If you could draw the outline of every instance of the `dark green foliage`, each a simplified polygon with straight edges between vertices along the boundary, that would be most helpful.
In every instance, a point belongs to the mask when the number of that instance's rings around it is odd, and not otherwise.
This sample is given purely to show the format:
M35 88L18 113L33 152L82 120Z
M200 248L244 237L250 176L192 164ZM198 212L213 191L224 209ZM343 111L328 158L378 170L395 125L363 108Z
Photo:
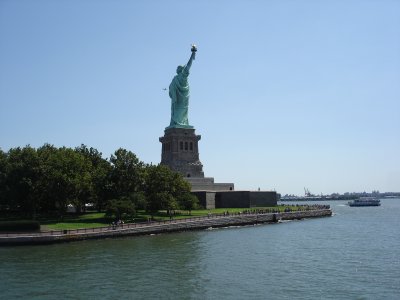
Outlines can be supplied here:
M91 180L89 189L87 189L86 200L86 202L90 202L94 204L99 212L106 206L107 202L107 198L110 193L110 182L109 177L112 168L110 162L102 158L102 153L93 148L87 148L87 146L82 144L80 147L75 148L76 152L81 154L88 161L90 170Z
M0 221L0 232L21 232L32 231L36 231L40 230L40 225L38 221L28 220L21 220L17 221Z
M145 191L148 205L147 210L151 212L155 212L159 210L167 210L168 214L172 210L179 208L178 202L178 198L190 193L190 185L185 181L181 175L172 171L166 166L159 165L157 166L149 166L146 168L145 183L146 190Z
M190 195L190 185L182 177L165 166L144 165L134 153L121 148L116 151L108 160L103 158L100 152L83 144L75 149L64 147L58 148L52 145L46 144L36 150L30 146L13 148L6 153L0 150L0 211L17 213L21 216L35 219L37 215L57 215L62 218L65 214L68 205L72 204L78 213L85 210L85 203L93 203L99 211L106 209L109 216L117 218L132 217L135 213L135 209L145 209L150 212L154 213L160 210L166 210L169 215L172 210L181 209L190 211L197 207L197 198Z
M141 192L136 192L129 195L129 199L133 202L136 208L142 210L146 209L147 202L146 199L144 192L140 191Z
M188 193L184 193L186 194L183 194L178 197L178 201L180 208L185 210L189 211L189 214L191 214L191 211L199 208L199 203L198 199L195 195Z
M116 220L129 220L133 219L134 216L136 211L135 212L135 207L131 199L127 198L123 197L125 198L110 200L106 208L106 217L110 218L114 218Z
M111 165L110 180L110 190L112 198L119 199L117 198L126 197L133 193L141 191L143 187L144 181L143 183L144 166L143 162L139 161L135 154L131 152L124 149L120 148L111 156L110 161Z
M7 156L8 161L7 166L6 187L7 185L6 196L6 205L12 210L20 210L24 215L29 216L34 218L39 206L40 182L43 172L41 165L40 159L36 150L29 146L23 148L17 147L19 148L10 149Z
M43 174L41 184L41 198L44 209L51 210L57 210L61 216L66 210L68 204L72 204L80 211L81 207L85 204L90 193L91 185L91 177L90 162L84 156L69 148L63 147L58 149L48 145L46 145L37 150L42 161L42 166Z
M8 163L7 154L5 153L0 149L0 209L8 205L7 200L7 193L8 187L6 183L7 179L8 169Z

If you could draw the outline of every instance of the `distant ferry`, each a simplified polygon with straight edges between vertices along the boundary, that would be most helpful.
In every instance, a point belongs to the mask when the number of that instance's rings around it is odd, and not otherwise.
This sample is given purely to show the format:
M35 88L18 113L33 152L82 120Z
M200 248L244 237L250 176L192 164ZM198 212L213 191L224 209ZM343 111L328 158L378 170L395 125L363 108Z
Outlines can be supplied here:
M352 207L369 206L380 206L380 200L373 197L363 197L365 198L356 199L352 201L348 202L348 205Z

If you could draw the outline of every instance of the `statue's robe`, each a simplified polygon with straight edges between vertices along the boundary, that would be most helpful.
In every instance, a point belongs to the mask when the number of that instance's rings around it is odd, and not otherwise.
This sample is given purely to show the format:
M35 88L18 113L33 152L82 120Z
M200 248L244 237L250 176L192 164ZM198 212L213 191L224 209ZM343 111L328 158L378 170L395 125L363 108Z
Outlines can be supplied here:
M171 119L170 126L189 126L188 116L189 96L189 85L188 81L189 71L187 67L188 66L184 66L181 72L174 77L169 87L169 95L171 99Z

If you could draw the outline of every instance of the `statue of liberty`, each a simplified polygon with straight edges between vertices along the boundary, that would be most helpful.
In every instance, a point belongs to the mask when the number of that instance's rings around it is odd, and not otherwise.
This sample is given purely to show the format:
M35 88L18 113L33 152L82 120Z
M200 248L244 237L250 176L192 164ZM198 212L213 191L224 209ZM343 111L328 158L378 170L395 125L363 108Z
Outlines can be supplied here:
M190 58L188 62L185 66L178 66L176 72L178 73L174 77L169 87L169 95L171 99L171 119L169 128L192 128L194 127L189 125L188 117L189 97L190 96L188 78L190 69L196 53L197 49L193 44L191 49L192 53Z

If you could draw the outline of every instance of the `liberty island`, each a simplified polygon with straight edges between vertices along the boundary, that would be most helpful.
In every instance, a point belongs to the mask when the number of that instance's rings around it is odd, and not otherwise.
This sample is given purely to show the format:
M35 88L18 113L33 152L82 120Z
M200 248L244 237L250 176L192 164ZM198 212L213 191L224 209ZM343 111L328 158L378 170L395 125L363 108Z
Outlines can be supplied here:
M291 207L277 206L277 193L273 191L235 191L233 183L214 183L214 178L204 176L203 167L199 159L198 143L200 136L195 134L195 128L189 124L188 116L189 100L190 94L188 80L189 71L196 54L197 48L192 46L192 53L187 65L177 67L177 74L173 79L170 86L171 110L170 126L166 127L164 137L160 138L162 145L162 160L159 166L149 166L143 172L155 177L145 177L139 178L139 172L135 177L137 181L144 180L148 185L144 190L144 200L148 203L140 209L153 213L164 209L169 217L168 222L164 219L157 222L151 217L148 221L136 222L132 219L126 223L121 222L122 211L133 213L134 209L126 206L138 203L122 197L118 203L111 199L107 211L110 216L115 215L118 219L117 227L114 222L108 226L88 227L73 229L47 230L27 233L8 233L0 235L0 245L13 245L54 243L123 236L132 236L201 229L267 223L275 223L281 220L288 220L331 216L332 212L329 207L323 206ZM179 209L189 210L189 217L175 220L170 212ZM136 161L138 172L141 165L135 157L123 149L118 149L114 155L125 157L129 155L132 162ZM190 211L198 207L197 202L208 212L199 214L197 218L192 218ZM77 149L78 153L90 153L85 145ZM116 157L111 157L115 169L121 162L116 162ZM210 213L216 209L228 209L218 213ZM175 178L175 180L166 182L167 178ZM94 150L90 150L92 154L96 154ZM157 170L162 173L155 173ZM32 151L36 149L26 149Z

